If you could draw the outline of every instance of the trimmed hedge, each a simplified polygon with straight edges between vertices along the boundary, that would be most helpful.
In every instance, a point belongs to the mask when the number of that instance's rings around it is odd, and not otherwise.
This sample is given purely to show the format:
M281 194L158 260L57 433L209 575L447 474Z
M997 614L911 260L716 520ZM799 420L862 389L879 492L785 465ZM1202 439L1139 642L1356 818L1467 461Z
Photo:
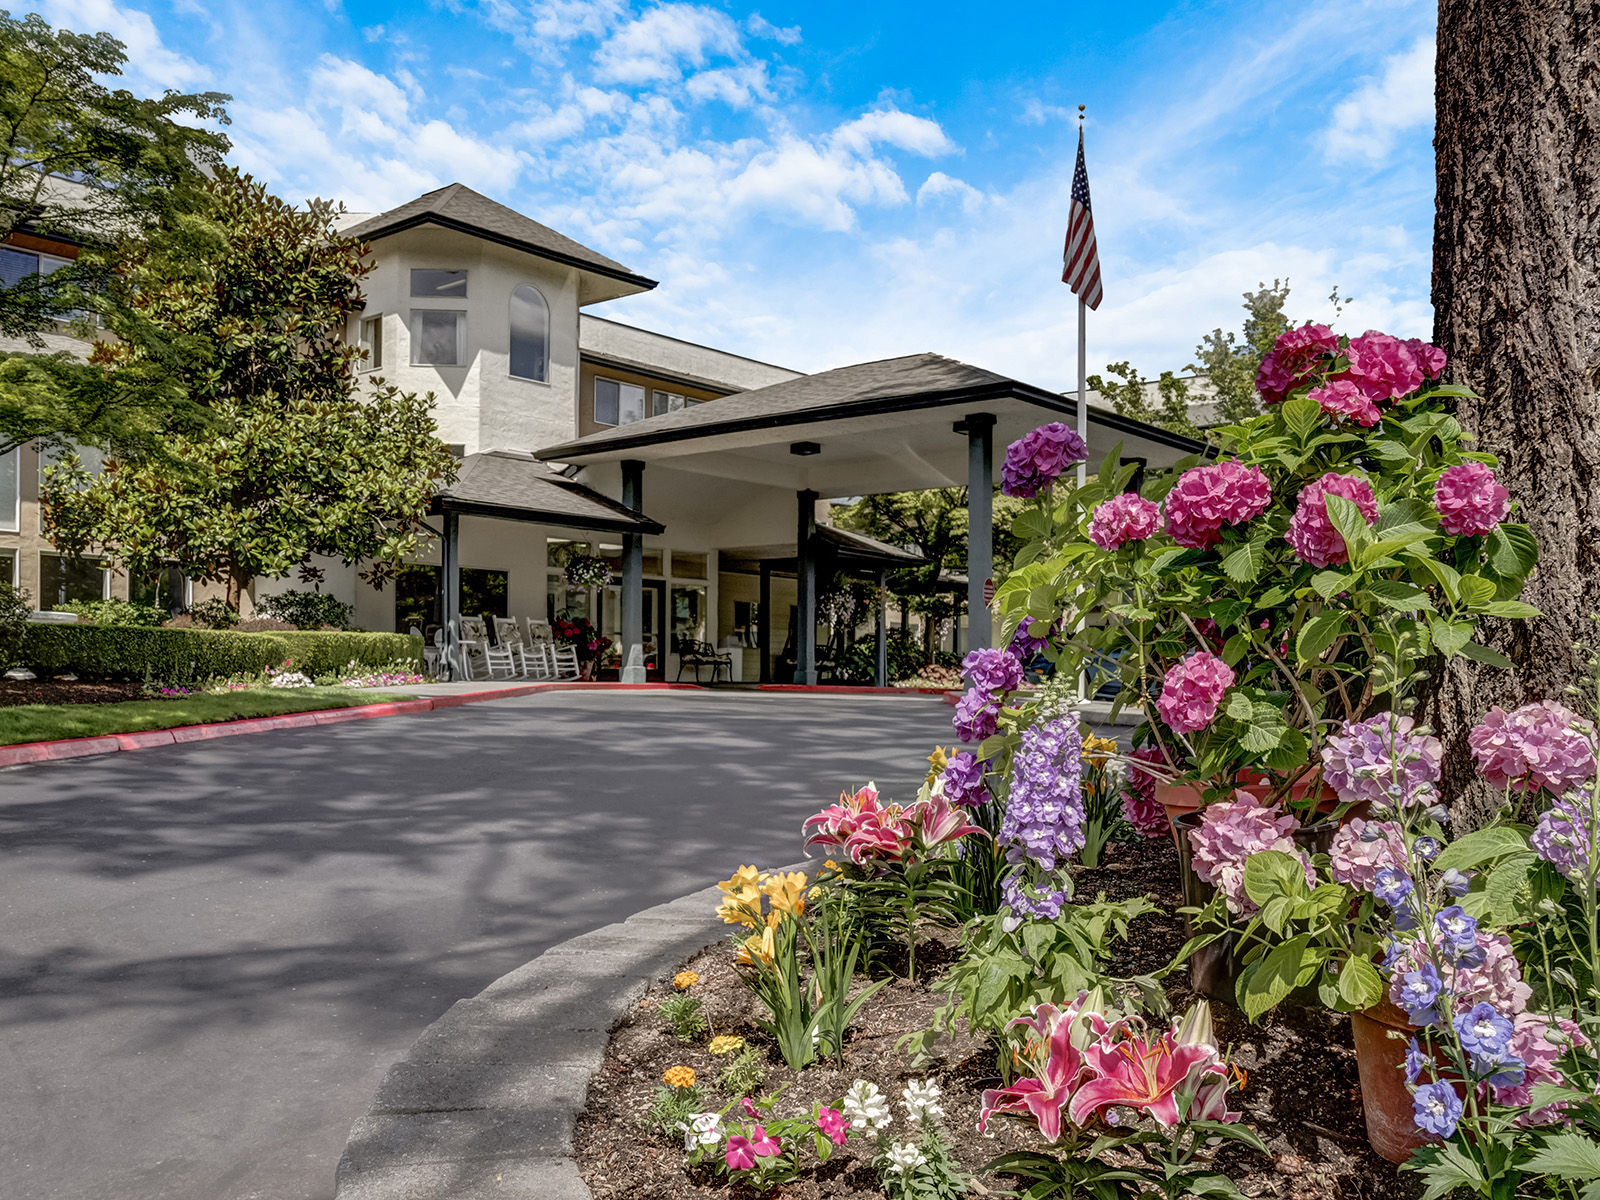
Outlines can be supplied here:
M166 683L184 683L219 676L257 673L290 657L290 646L278 634L243 634L213 630L29 623L24 634L19 659L30 668L50 674L73 673L89 678L150 679Z
M312 676L338 673L353 661L362 667L377 668L400 662L412 663L420 668L423 658L423 638L407 634L295 630L253 636L269 637L287 643L294 668Z

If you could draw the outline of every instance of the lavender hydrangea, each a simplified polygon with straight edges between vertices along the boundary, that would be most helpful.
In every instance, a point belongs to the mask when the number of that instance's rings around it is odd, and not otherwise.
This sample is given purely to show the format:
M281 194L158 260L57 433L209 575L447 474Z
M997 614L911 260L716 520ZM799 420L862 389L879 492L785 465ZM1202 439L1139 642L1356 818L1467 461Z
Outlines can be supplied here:
M1053 626L1048 622L1035 620L1024 620L1018 627L1011 639L1008 648L1010 653L1024 663L1048 648L1050 644L1050 634L1059 629L1059 622ZM1037 636L1031 632L1036 627L1044 632Z
M1315 886L1316 878L1311 862L1296 845L1292 835L1300 826L1295 816L1264 807L1241 790L1234 800L1209 805L1203 810L1199 825L1188 833L1195 874L1221 891L1231 912L1244 916L1258 911L1244 888L1244 867L1250 856L1266 851L1278 851L1297 857L1304 866L1308 886Z
M1347 802L1390 803L1428 802L1441 775L1443 748L1438 738L1417 732L1412 718L1386 712L1365 721L1346 723L1337 734L1330 736L1322 752L1324 780Z
M1581 883L1591 878L1596 850L1596 831L1600 826L1600 814L1596 814L1596 798L1592 790L1584 789L1561 796L1542 814L1530 839L1533 848L1540 858L1556 867L1558 871L1572 881Z
M1556 796L1594 777L1597 768L1595 728L1561 704L1547 700L1524 705L1509 713L1495 705L1469 734L1468 742L1481 773L1490 786L1524 791L1544 789Z
M958 751L949 758L940 777L945 798L952 804L959 806L974 806L986 802L990 797L984 781L985 764L969 751Z
M1059 863L1081 849L1085 841L1082 778L1081 736L1076 715L1048 719L1025 730L1014 758L1006 809L997 838L1013 864L1033 863L1046 871L1054 871Z
M1006 649L979 648L968 653L962 661L961 672L975 688L994 694L1009 692L1020 688L1023 678L1023 669L1021 661Z
M1059 422L1053 422L1035 429L1009 445L1002 467L1002 490L1007 496L1032 497L1049 488L1055 480L1069 468L1087 459L1088 454L1085 442L1071 427Z
M1397 823L1386 821L1371 821L1355 818L1335 833L1330 849L1330 874L1336 882L1348 884L1370 893L1378 887L1378 874L1385 869L1402 869L1406 862L1406 851L1403 831Z
M981 689L973 688L966 692L957 704L952 720L952 724L958 738L963 742L980 742L994 734L998 727L999 704L989 693Z

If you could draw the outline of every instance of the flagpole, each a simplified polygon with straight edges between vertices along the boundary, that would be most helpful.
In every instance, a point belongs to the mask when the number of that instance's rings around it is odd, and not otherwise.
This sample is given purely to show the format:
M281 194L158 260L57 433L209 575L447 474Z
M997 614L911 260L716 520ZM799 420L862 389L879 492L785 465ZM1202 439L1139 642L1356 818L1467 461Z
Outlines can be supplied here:
M1087 306L1080 295L1077 306L1078 334L1077 432L1087 448L1088 442L1086 363L1086 326ZM1081 488L1086 484L1087 462L1080 462L1077 466L1077 486Z

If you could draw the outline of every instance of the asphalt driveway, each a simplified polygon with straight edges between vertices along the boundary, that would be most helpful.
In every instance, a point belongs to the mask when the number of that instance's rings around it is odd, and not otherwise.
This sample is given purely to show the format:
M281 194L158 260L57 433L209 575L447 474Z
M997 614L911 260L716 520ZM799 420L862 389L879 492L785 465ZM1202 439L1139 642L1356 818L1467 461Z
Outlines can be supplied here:
M576 691L408 716L0 770L0 1198L144 1200L327 1200L344 1139L389 1065L444 1009L553 944L720 879L741 863L780 865L800 858L799 822L846 786L874 778L889 795L910 797L932 743L950 738L949 709L936 698Z

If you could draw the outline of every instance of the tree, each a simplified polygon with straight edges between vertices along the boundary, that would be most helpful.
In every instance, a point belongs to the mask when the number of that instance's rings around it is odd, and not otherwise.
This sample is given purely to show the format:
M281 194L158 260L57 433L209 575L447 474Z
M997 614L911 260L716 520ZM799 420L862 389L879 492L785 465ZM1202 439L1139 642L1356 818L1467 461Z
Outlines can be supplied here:
M77 258L53 273L28 276L0 290L0 334L33 339L59 321L120 318L121 334L142 344L143 353L122 372L104 361L85 363L64 355L0 354L0 454L30 441L77 442L135 450L159 446L161 432L173 423L191 424L200 417L161 362L182 357L194 348L165 340L134 318L127 288L115 271L120 246L177 222L229 147L226 137L195 122L227 123L221 93L167 94L154 100L107 88L101 78L118 76L126 59L123 45L106 33L86 35L54 30L35 14L19 20L0 10L0 197L0 239L20 232L62 237L82 245Z
M1190 416L1191 398L1188 383L1170 371L1164 371L1155 383L1160 406L1153 404L1149 395L1150 381L1145 379L1127 361L1107 365L1109 375L1121 377L1111 379L1097 374L1086 377L1088 386L1110 401L1118 414L1157 425L1168 430L1190 436L1199 436L1200 430Z
M1491 5L1469 0L1441 0L1438 28L1435 137L1437 196L1433 265L1434 342L1448 353L1447 379L1471 386L1477 397L1459 401L1456 415L1480 449L1499 456L1498 472L1539 544L1540 564L1522 597L1544 611L1538 620L1503 623L1488 639L1518 667L1513 674L1479 666L1448 671L1430 699L1430 716L1447 742L1447 794L1459 794L1473 776L1464 736L1491 705L1560 697L1585 668L1574 643L1594 640L1593 614L1600 611L1600 284L1600 47L1593 2L1511 0ZM1494 803L1479 784L1463 813L1469 820Z
M1231 424L1259 414L1262 408L1255 386L1255 377L1262 360L1279 336L1293 324L1283 312L1290 290L1287 280L1275 280L1272 285L1258 284L1258 291L1244 293L1243 304L1246 314L1241 337L1217 328L1203 336L1195 351L1196 361L1187 369L1205 374L1214 389L1218 420L1222 423Z
M72 459L47 472L44 494L47 533L58 547L76 553L93 546L137 573L171 562L199 581L226 583L228 601L235 606L254 576L281 576L297 567L309 578L312 554L365 563L362 577L381 584L426 537L423 519L429 499L453 476L454 460L435 436L431 400L381 384L358 396L354 364L361 351L345 339L350 322L363 308L360 282L369 270L363 243L337 234L332 223L340 210L322 200L294 209L247 176L223 169L207 187L205 218L226 234L223 253L198 262L172 250L182 231L132 247L118 269L136 285L138 316L177 338L198 338L212 349L185 367L180 383L215 418L210 425L169 438L167 458L110 462L95 476ZM124 361L138 362L138 346L119 342L111 352Z

